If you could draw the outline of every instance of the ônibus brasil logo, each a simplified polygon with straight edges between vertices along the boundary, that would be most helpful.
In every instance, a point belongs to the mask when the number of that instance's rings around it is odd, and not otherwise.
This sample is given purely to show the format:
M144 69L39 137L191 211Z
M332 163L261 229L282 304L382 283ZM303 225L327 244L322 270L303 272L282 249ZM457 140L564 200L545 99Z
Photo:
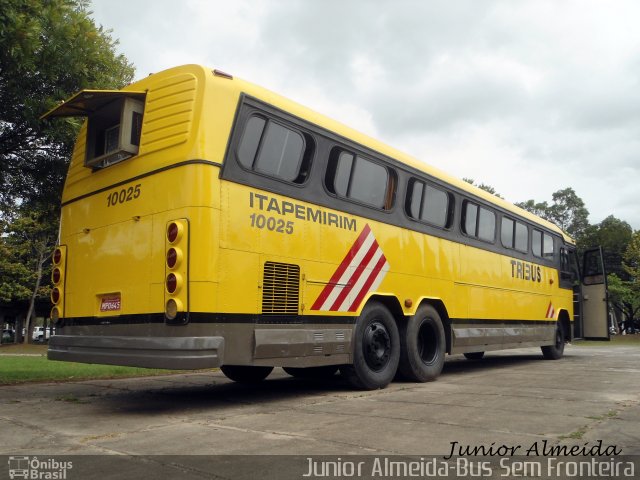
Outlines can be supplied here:
M51 458L41 460L37 457L21 456L10 456L8 460L9 476L11 480L19 478L37 480L63 480L67 479L67 471L73 468L72 462L68 461L61 461Z

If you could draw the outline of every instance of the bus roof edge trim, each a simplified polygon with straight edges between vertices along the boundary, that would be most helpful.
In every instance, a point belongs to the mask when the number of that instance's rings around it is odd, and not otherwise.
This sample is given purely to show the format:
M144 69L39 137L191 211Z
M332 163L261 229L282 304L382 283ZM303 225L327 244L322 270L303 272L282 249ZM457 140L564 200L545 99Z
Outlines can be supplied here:
M49 119L57 117L85 117L89 116L109 103L120 98L126 97L143 100L147 92L111 90L82 90L70 98L52 109L40 117L41 120Z

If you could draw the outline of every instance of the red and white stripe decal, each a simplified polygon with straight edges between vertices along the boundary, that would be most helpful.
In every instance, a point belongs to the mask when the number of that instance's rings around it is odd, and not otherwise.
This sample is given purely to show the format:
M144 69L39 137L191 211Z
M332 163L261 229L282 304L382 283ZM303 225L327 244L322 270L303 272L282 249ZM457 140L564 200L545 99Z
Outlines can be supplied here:
M552 303L550 302L547 310L545 318L549 319L553 319L555 316L555 310Z
M383 252L375 238L368 224L367 224L350 249L312 306L310 310L331 311L344 311L355 312L367 293L376 289L382 282L390 266Z

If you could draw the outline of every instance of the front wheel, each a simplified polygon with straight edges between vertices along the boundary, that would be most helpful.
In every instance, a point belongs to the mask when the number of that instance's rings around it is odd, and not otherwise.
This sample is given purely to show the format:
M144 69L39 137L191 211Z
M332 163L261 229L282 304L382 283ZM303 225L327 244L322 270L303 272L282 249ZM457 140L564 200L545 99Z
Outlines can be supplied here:
M400 345L398 329L394 318L385 306L374 301L365 307L357 321L354 338L353 364L340 367L342 375L356 388L370 390L385 388L393 379L397 370L400 354Z
M542 353L544 358L548 360L556 360L560 359L563 355L565 344L565 340L564 331L561 323L559 321L556 326L555 337L555 342L553 345L543 346L541 347Z
M243 383L256 383L262 381L270 374L274 367L251 366L225 365L220 367L225 376L236 382Z
M413 381L424 382L435 380L441 372L444 365L446 345L446 339L441 319L435 308L430 305L422 305L413 316L409 317L407 321L400 326L401 353L399 370L403 377Z

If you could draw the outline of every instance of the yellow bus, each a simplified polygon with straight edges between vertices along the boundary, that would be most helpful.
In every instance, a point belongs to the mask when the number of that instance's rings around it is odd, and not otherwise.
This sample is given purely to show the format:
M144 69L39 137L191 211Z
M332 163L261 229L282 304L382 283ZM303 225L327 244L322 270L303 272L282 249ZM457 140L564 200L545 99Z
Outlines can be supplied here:
M277 94L217 70L191 64L154 74L119 91L83 90L43 117L85 116L70 163L62 198L60 240L53 256L52 318L58 333L49 341L49 359L173 369L220 368L231 380L261 381L277 366L294 376L332 376L338 371L356 387L366 389L384 388L397 374L420 383L438 377L447 354L464 354L473 360L492 350L540 346L545 358L560 359L566 342L577 337L608 338L604 268L599 250L588 252L581 276L573 241L554 225Z

